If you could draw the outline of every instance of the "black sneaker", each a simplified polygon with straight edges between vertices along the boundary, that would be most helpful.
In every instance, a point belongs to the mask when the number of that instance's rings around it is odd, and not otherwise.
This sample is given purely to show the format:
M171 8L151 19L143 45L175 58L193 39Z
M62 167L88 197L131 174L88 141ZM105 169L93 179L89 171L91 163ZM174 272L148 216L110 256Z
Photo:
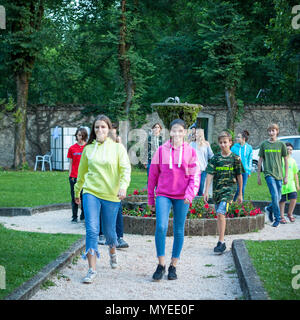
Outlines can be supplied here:
M80 219L82 222L85 218L84 215L80 215Z
M218 241L217 245L214 249L214 253L218 254L222 254L226 249L226 247L225 243L220 243L222 242Z
M153 275L153 281L160 281L165 273L166 269L165 271L165 266L163 266L159 264L158 264L157 268L154 274Z
M71 222L73 222L77 223L77 218L72 218Z
M177 268L172 265L170 265L168 269L168 280L176 280L177 278L176 269Z

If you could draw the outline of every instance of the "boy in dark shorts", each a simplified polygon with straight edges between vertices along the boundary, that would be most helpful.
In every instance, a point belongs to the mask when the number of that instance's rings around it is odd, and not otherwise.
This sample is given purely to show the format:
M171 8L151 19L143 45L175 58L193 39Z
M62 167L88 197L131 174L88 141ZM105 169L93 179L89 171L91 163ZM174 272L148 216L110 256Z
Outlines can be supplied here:
M282 196L279 204L280 208L280 223L284 224L288 223L287 222L284 217L285 201L290 200L288 211L288 217L291 223L296 221L293 215L293 212L295 208L297 200L297 191L299 190L298 167L295 160L292 158L293 146L291 143L287 142L286 144L288 156L288 183L282 186ZM285 171L284 162L283 163L283 175L285 175Z
M243 202L242 187L242 174L244 171L240 157L231 152L230 148L232 144L232 137L229 132L223 131L218 135L218 142L221 149L221 152L213 156L209 161L206 169L207 175L206 186L203 198L207 204L208 198L208 193L211 182L213 178L213 198L215 205L216 212L218 216L217 224L219 235L219 240L216 247L214 248L214 252L221 255L226 249L224 238L226 226L226 221L225 216L229 206L233 199L237 189L237 181L239 186L239 191L237 200L239 204Z

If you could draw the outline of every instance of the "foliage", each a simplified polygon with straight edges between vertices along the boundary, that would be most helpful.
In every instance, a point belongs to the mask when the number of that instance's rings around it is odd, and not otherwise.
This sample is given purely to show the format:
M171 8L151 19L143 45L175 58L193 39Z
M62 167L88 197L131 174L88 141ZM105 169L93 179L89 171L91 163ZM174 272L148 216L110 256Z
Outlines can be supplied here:
M0 265L6 268L6 290L0 290L0 300L12 292L26 281L30 280L34 276L44 267L49 263L55 259L62 253L70 247L74 242L82 237L81 235L68 234L50 234L30 232L24 232L7 229L2 225L0 223Z
M267 241L252 241L246 240L245 243L253 264L262 283L269 296L273 300L300 300L300 291L292 287L292 280L297 275L292 273L293 267L300 264L299 256L300 258L300 240L289 240Z
M217 215L214 209L208 204L204 202L203 198L195 198L189 210L189 218L191 219L200 218L204 218L208 219L217 218ZM242 204L238 204L237 202L232 202L229 206L228 211L225 216L227 218L231 218L251 216L255 216L262 213L260 209L254 207L252 203L249 201Z

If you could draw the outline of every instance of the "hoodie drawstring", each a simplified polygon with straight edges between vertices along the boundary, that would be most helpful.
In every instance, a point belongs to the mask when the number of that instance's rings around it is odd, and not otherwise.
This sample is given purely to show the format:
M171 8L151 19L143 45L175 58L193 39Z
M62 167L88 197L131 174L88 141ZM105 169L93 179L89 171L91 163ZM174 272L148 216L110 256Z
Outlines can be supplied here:
M180 168L182 163L183 146L184 145L181 145L180 150L179 157L178 168ZM172 169L173 168L172 159L172 147L171 145L170 152L169 165L169 169Z

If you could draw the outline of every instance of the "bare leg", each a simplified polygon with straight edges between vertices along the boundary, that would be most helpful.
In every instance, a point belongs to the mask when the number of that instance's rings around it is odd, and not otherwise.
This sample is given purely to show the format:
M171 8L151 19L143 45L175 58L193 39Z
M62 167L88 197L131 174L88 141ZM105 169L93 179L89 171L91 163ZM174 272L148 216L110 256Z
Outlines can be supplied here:
M224 238L226 226L226 222L225 217L223 214L218 214L217 227L218 227L219 237L219 241L224 242Z
M92 255L89 252L87 255L88 260L89 268L92 268L95 272L96 268L96 254Z
M284 212L285 206L285 202L279 202L280 212L281 219L284 219Z
M178 258L172 258L171 261L171 263L175 268L178 261Z
M165 266L165 257L163 256L159 256L161 257L158 257L159 264L163 266Z
M293 213L296 205L297 199L291 199L290 202L288 210L288 216L291 217L293 216Z

